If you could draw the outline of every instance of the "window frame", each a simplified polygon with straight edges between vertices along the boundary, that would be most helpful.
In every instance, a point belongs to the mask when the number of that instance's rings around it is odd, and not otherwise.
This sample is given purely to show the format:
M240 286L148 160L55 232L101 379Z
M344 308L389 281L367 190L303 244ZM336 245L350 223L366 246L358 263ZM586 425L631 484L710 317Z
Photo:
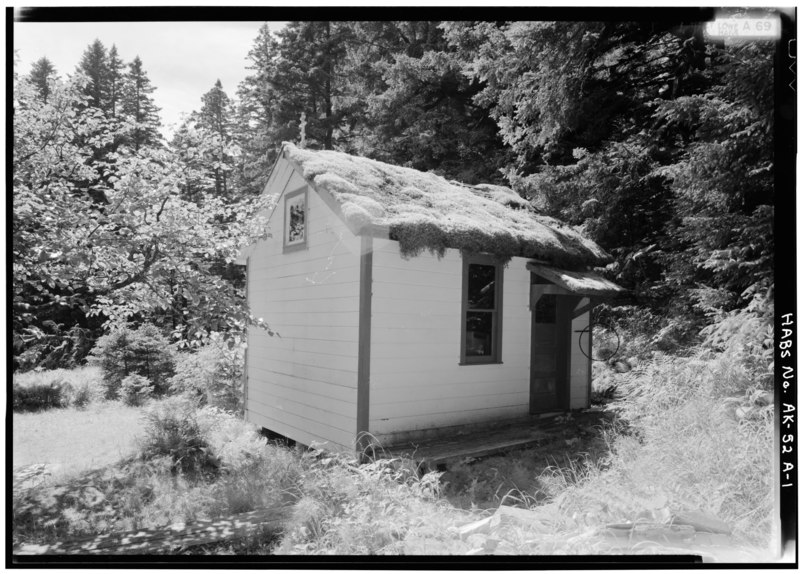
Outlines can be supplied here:
M484 254L462 254L462 279L461 334L460 365L473 365L502 364L502 326L503 304L503 275L504 265L492 256ZM470 310L468 305L469 279L469 268L471 264L490 265L495 268L495 293L493 310L478 310L492 313L492 354L484 356L467 356L466 352L467 334L467 314Z
M284 253L308 249L308 230L309 216L308 193L308 185L285 194L283 206L284 216L283 236L282 241ZM303 240L290 244L287 243L290 217L290 201L301 195L303 196L304 214L304 233Z

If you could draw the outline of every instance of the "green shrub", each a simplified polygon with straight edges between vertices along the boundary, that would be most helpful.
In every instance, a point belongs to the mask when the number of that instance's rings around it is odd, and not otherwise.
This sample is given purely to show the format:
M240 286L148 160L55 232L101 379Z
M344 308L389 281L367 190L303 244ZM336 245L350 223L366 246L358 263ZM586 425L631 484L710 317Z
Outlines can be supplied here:
M99 338L91 354L93 360L101 367L105 388L105 398L113 400L120 397L121 384L124 378L133 374L141 375L152 382L154 396L162 396L168 389L168 379L174 374L174 359L172 350L167 340L154 325L143 325L134 330L126 326L115 330Z
M95 400L97 396L96 390L90 381L84 381L72 387L72 392L70 398L70 405L79 409L83 409Z
M229 347L217 338L212 338L210 343L193 352L179 353L176 358L175 375L168 381L171 391L189 396L200 406L215 406L231 412L241 413L243 409L243 386L244 350L241 344Z
M138 374L131 374L124 378L121 383L121 397L125 405L134 406L140 406L148 400L153 392L153 387L151 382L144 377Z
M73 368L78 366L84 359L91 349L93 340L92 331L75 325L67 328L62 324L51 320L46 320L39 326L30 325L26 330L28 336L24 338L18 333L14 332L13 343L13 355L14 368L23 371L28 371L35 368L51 370L62 368Z
M170 457L173 470L192 475L214 474L219 465L204 436L197 420L197 410L191 402L181 397L170 397L149 407L145 413L145 434L141 446L142 455L146 460L161 457Z
M59 387L61 397L57 406L66 407L71 405L81 409L102 396L102 377L98 368L94 366L86 366L73 369L38 370L21 373L15 373L13 378L14 388L21 387ZM20 391L25 394L29 391Z
M22 384L15 381L12 388L13 396L13 410L20 412L29 412L62 407L67 405L69 394L69 387L60 379L53 381L39 381L26 384Z
M267 442L257 431L255 426L230 413L215 407L204 407L198 411L197 418L202 433L219 467L220 474L213 487L213 497L216 502L210 508L211 512L246 512L258 508L282 503L288 491L292 490L300 479L302 472L298 458L293 451Z

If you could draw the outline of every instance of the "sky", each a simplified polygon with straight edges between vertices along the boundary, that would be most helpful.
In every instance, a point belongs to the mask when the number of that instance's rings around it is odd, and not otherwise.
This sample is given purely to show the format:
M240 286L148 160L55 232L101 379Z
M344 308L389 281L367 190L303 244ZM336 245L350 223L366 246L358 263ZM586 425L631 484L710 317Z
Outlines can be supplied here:
M127 63L139 56L151 82L157 88L152 96L160 109L164 135L171 136L182 117L201 107L201 96L212 88L217 79L221 80L223 88L230 97L235 97L237 85L248 74L246 58L263 22L75 22L63 23L41 22L14 22L14 48L20 58L20 73L27 74L36 60L46 57L52 62L61 78L73 73L83 53L91 42L98 38L108 49L114 43L122 60ZM284 26L286 22L270 22L270 30L273 34Z

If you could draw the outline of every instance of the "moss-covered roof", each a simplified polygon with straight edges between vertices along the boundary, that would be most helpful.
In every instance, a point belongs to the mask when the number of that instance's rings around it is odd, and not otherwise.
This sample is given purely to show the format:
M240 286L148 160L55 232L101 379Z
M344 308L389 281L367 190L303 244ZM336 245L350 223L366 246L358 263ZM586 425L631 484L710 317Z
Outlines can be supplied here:
M526 200L509 188L488 184L472 186L448 180L437 175L338 152L303 149L287 143L282 150L284 154L316 189L325 191L337 201L344 219L360 234L385 234L399 241L402 253L409 256L426 249L442 254L447 247L471 252L494 254L503 259L518 256L547 261L565 267L576 268L606 263L610 258L598 245L570 227L552 218L535 213Z

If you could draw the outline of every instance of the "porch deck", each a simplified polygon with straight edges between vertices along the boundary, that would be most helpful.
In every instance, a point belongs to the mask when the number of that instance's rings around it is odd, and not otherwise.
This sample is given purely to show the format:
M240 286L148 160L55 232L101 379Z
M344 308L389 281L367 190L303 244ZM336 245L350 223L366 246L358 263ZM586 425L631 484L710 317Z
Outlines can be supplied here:
M554 431L559 425L561 420L558 416L566 414L561 412L542 415L533 415L501 422L483 423L448 429L442 429L438 436L394 444L383 449L378 455L383 458L402 457L411 458L428 468L433 469L467 457L478 458L537 445L552 439ZM573 416L573 420L584 417L590 413L581 413Z

